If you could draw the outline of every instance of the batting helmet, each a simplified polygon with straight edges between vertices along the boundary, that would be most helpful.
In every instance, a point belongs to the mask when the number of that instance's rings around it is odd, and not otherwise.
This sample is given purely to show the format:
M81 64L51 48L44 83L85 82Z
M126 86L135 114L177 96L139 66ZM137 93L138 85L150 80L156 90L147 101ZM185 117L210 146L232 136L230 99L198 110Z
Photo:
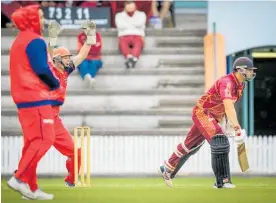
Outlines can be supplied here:
M247 82L248 81L253 80L255 78L256 74L254 71L258 68L254 67L253 61L250 58L246 57L238 57L234 62L233 66L233 70L237 72L240 72L241 74ZM252 70L254 70L249 72L248 69Z
M64 47L58 47L54 49L53 52L53 58L59 57L72 56L72 55L68 49Z

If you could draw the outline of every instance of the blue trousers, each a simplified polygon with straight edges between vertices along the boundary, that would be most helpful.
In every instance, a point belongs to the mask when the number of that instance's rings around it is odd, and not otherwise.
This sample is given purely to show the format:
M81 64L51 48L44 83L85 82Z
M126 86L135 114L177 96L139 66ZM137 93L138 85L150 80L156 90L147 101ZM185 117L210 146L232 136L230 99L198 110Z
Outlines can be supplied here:
M93 78L95 77L98 71L102 66L103 64L101 60L85 60L78 66L81 77L84 79L84 77L86 74L90 74Z

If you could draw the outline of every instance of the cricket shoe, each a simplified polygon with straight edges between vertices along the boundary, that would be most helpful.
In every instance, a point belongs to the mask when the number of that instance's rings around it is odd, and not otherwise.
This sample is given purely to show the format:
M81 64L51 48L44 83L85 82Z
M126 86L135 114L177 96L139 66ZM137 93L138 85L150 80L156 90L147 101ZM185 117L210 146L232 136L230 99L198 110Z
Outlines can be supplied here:
M163 164L161 167L160 165L159 172L160 174L163 178L167 186L171 188L173 186L171 178L170 179L171 174L169 170L170 169L167 169Z
M224 183L221 188L225 188L229 189L236 188L236 186L234 184L230 183ZM216 182L213 187L213 188L218 189Z
M67 181L65 181L65 186L68 187L75 187L75 183L71 183Z
M54 196L53 194L49 194L44 192L40 189L38 189L34 192L33 193L35 194L36 198L36 200L51 200L55 197ZM22 199L25 200L32 200L28 198L29 197L23 196L22 195Z
M30 199L36 199L36 197L35 193L34 193L30 190L29 185L23 182L22 182L15 177L13 175L10 179L10 180L7 181L7 185L12 189L16 191L21 193L24 196Z

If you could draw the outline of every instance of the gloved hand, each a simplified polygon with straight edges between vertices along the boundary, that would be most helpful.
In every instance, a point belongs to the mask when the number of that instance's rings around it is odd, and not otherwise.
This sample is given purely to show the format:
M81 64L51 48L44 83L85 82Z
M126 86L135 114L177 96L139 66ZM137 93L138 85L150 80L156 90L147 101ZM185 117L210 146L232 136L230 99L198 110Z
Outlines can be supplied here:
M245 142L246 136L247 138L246 132L245 130L240 128L241 127L235 127L234 130L235 128L236 137L235 135L234 139L236 143L237 144L239 145Z
M96 43L96 23L92 21L88 20L86 20L86 22L85 20L83 24L82 22L82 28L84 32L87 37L86 42L86 44L91 45L95 45Z
M57 44L57 40L58 36L62 30L61 26L58 22L54 20L50 20L49 22L48 29L49 43L51 47L55 47Z
M226 117L223 117L222 121L219 123L221 127L224 134L228 137L234 137L236 134L234 129L232 125L227 119Z

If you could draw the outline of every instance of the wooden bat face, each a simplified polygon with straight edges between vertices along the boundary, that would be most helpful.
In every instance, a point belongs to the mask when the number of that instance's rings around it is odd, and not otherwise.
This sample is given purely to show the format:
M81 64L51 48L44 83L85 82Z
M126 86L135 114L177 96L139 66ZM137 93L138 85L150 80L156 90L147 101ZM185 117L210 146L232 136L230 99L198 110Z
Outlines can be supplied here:
M246 151L245 143L244 143L242 144L241 144L237 146L238 154L238 159L240 167L242 171L243 172L247 171L249 169L249 165Z

